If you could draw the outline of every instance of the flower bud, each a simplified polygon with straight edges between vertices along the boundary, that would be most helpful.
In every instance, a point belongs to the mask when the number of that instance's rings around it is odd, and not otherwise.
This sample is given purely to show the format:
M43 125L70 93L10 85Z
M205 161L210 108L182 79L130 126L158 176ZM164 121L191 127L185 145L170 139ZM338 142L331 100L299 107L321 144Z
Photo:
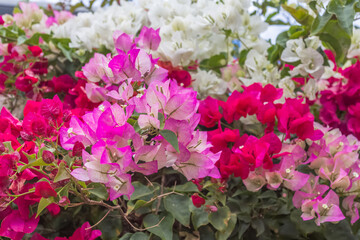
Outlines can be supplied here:
M49 164L55 161L55 157L53 153L49 151L45 150L44 152L43 150L42 157L43 161L48 164Z
M76 142L75 143L73 149L72 155L75 157L75 156L79 157L82 156L82 150L85 149L84 144L78 141Z

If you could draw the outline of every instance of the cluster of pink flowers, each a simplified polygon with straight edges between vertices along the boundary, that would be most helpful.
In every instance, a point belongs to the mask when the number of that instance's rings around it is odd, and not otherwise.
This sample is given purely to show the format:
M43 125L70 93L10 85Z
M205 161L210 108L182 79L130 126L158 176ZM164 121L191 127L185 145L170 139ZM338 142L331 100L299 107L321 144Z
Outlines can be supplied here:
M79 118L75 116L71 118L69 127L60 129L60 141L63 148L71 150L79 143L83 144L83 148L91 146L91 154L82 149L83 168L78 168L72 171L72 175L80 180L104 183L110 190L110 201L122 195L130 196L134 189L131 183L131 172L139 172L146 175L155 173L164 167L172 167L182 173L190 180L208 176L219 177L217 169L214 165L220 154L213 154L210 150L211 145L207 141L207 136L205 132L195 131L200 115L196 114L199 103L196 97L197 93L190 89L181 87L174 81L167 79L167 71L155 65L156 61L145 50L140 47L157 49L159 37L152 37L159 32L152 29L143 28L139 37L135 39L126 34L115 34L114 41L119 55L113 57L96 54L83 69L88 81L85 88L90 100L102 102L98 107ZM177 147L166 140L168 134L173 134L177 139ZM136 124L129 124L136 121Z

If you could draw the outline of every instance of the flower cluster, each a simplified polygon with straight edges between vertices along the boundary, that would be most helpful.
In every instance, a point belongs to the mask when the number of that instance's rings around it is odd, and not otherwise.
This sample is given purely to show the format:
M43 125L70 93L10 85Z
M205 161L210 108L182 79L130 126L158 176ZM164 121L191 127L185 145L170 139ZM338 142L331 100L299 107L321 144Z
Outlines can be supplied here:
M144 27L139 37L134 40L127 34L115 35L114 39L118 54L113 57L97 54L84 66L83 71L89 82L85 88L90 100L102 103L97 108L79 118L74 116L70 121L69 128L61 128L60 133L60 141L63 148L74 152L77 145L82 144L82 156L84 168L78 168L72 171L72 175L79 180L103 183L110 189L110 201L122 195L130 196L134 189L132 185L130 172L139 172L147 175L155 173L165 167L171 167L180 172L189 180L209 176L218 177L219 175L214 165L219 156L211 153L206 134L195 130L200 117L196 113L199 104L196 98L196 92L190 89L183 88L174 81L166 79L167 71L155 65L156 61L142 48L137 48L135 42L142 47L155 49L158 44L157 37L151 38L153 30ZM100 81L105 84L104 88L94 83ZM91 146L91 154L83 149ZM117 103L111 104L104 99Z

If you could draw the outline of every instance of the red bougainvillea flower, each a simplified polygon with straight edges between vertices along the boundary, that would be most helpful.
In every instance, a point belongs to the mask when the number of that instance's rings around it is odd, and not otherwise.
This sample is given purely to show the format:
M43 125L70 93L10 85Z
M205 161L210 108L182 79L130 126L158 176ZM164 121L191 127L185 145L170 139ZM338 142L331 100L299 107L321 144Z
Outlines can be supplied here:
M35 77L29 76L25 75L27 76L20 76L16 79L15 83L15 87L19 90L24 92L28 92L32 90L34 84L38 82L38 79Z
M191 196L192 200L193 203L195 207L199 208L203 205L205 204L205 199L199 196L197 195L199 194L195 194Z
M176 81L180 86L187 87L191 85L192 79L190 73L184 70L180 67L176 67L172 66L171 62L166 62L158 61L158 65L168 70L168 78L176 80Z
M205 99L206 100L201 101L199 107L199 113L201 114L200 125L202 125L208 128L214 127L222 117L222 115L219 111L219 107L218 100L215 99L209 96Z
M46 198L52 197L56 197L57 195L57 193L55 191L47 181L40 181L42 182L37 182L35 185L35 195Z
M40 56L42 53L42 49L38 46L28 46L28 48L31 52L34 57Z

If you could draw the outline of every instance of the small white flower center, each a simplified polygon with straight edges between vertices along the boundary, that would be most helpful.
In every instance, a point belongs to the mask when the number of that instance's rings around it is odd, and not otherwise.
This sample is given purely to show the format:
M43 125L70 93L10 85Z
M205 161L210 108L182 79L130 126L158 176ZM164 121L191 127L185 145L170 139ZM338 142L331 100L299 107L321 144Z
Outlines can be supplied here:
M68 135L69 134L73 133L73 128L70 127L67 131Z
M288 174L291 172L291 169L288 168L284 171Z
M105 106L101 104L102 105L99 105L98 109L103 112L105 111Z
M322 208L327 209L329 208L327 204L324 204L323 203Z
M354 173L352 175L356 178L360 177L358 176L360 175L356 172L352 172Z

